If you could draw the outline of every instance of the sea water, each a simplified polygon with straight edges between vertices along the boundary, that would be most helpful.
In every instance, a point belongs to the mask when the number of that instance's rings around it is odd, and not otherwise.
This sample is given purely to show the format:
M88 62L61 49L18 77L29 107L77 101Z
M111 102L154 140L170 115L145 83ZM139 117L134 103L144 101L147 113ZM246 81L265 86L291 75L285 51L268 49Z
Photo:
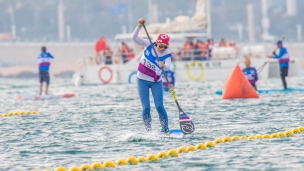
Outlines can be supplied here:
M261 94L259 99L248 99L222 100L220 96L214 94L215 90L222 89L223 81L176 83L176 95L182 109L192 118L196 131L189 137L185 139L156 138L130 139L126 138L129 134L145 132L141 115L141 104L138 97L136 84L104 85L98 85L75 87L70 79L52 79L49 91L54 93L74 91L75 97L65 99L29 100L16 100L16 96L38 91L39 84L36 79L0 79L0 113L5 113L11 111L31 110L41 111L41 114L18 116L0 117L0 170L42 170L47 168L52 170L61 165L68 169L72 166L79 166L85 163L102 162L109 160L115 161L120 158L126 158L130 156L145 156L174 148L202 143L226 136L243 135L269 134L288 130L295 127L303 126L304 93L277 93ZM180 154L177 158L161 159L155 163L141 163L137 165L119 166L114 170L218 170L222 169L229 170L301 170L304 165L304 134L298 134L293 137L281 139L264 139L241 141L235 141L228 143L216 144L215 148ZM178 111L174 101L170 94L166 92L164 102L169 118L169 127L173 129L179 129ZM279 78L258 82L258 88L281 88L282 84ZM153 128L157 133L160 129L160 125L151 94L151 114L153 118ZM288 78L288 87L304 88L304 78Z

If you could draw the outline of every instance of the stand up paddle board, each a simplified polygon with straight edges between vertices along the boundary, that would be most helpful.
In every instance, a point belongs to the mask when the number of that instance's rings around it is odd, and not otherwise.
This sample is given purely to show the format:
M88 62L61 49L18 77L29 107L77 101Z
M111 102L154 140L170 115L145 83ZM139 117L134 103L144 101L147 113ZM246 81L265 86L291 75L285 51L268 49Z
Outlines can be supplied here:
M21 95L16 98L19 100L25 100L29 99L33 100L48 99L64 98L69 98L74 96L74 93L72 92L67 92L65 93L58 93L47 95Z
M164 132L159 132L159 136L162 137L166 137L181 138L186 138L186 135L183 134L181 130L175 129L169 131L171 132L167 135L164 134Z
M304 92L304 89L296 88L289 88L287 89L260 89L256 91L260 94L271 93L283 93L298 92ZM222 90L217 90L215 93L215 94L220 95L222 95Z
M181 130L174 129L176 130L171 130L169 134L165 136L163 132L155 133L137 133L127 134L123 139L124 141L137 140L157 140L161 138L176 138L180 139L187 138L187 136L183 134Z

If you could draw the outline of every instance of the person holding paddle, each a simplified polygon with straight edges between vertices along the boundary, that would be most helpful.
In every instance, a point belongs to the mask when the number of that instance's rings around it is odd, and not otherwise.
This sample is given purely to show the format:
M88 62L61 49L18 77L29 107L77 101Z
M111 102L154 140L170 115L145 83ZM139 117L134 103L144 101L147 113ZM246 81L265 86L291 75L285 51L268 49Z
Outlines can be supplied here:
M285 89L287 89L287 86L286 79L285 79L288 75L288 70L289 64L288 66L289 60L289 56L287 50L283 45L282 41L281 40L274 43L277 45L277 49L279 49L279 53L278 56L274 50L272 56L268 56L268 58L272 58L277 59L279 60L280 70L280 74L284 88Z
M144 39L138 36L140 30L145 20L143 17L138 20L138 24L133 33L133 39L136 43L140 45L145 46L145 49L138 66L137 79L137 83L138 91L140 99L142 106L142 116L146 129L148 132L152 131L151 123L152 121L150 111L149 89L151 89L154 100L155 107L159 115L159 119L161 124L162 129L161 131L165 133L169 133L168 121L168 117L165 109L163 103L163 98L162 75L162 68L166 71L170 69L171 59L172 55L168 47L170 39L168 35L164 34L160 34L155 43L154 41L151 45L148 39ZM157 47L156 48L156 54L153 52L153 46ZM156 55L159 57L160 61L157 61Z
M250 66L251 62L249 58L245 58L244 63L246 67L247 68L245 68L242 70L245 76L255 90L257 90L256 83L258 79L258 77L257 70L255 68Z

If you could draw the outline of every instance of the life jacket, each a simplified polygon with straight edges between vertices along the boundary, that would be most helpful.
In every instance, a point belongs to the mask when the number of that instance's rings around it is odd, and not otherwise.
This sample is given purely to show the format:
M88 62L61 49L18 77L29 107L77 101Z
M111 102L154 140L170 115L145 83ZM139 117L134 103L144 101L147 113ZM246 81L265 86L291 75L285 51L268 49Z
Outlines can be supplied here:
M122 53L129 53L129 49L127 45L122 45L120 49Z
M208 44L206 43L200 43L199 49L201 50L201 54L199 55L203 56L206 56L207 54L208 48Z
M220 47L227 47L227 46L226 42L222 41L220 41L219 44Z
M289 62L289 55L286 48L282 47L280 49L280 54L282 54L282 55L279 59L279 64L286 63L288 64Z
M42 52L38 57L38 61L39 71L45 71L49 70L49 65L50 67L51 62L50 62L53 57L50 53L46 52Z
M112 52L110 48L106 48L105 51L105 56L107 57L111 57L112 56Z
M147 76L153 78L154 82L159 82L162 74L162 69L158 66L156 57L152 55L152 46L155 46L155 41L153 44L146 47L143 54L138 67L138 72ZM167 58L171 58L172 56L172 54L170 53L163 56L159 56L159 60L162 62L164 62Z
M257 74L257 72L255 68L253 67L248 68L250 69L245 68L244 67L243 72L248 81L252 84L255 84L258 79ZM256 78L253 76L254 74L256 77Z

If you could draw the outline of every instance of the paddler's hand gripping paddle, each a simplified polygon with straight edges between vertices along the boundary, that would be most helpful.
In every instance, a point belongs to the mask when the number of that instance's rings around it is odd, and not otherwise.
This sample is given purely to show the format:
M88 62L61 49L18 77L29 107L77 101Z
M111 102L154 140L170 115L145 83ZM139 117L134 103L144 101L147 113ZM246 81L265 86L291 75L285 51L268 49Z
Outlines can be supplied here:
M163 67L162 66L162 71L167 82L169 87L169 89L178 108L179 112L179 114L180 128L183 133L183 134L187 135L190 134L195 131L195 128L193 123L190 118L185 114L179 105L179 104L176 97L175 93L167 77ZM148 33L144 23L142 23L142 25L151 44L154 52L156 56L158 62L160 61L154 46L153 47L151 39Z

